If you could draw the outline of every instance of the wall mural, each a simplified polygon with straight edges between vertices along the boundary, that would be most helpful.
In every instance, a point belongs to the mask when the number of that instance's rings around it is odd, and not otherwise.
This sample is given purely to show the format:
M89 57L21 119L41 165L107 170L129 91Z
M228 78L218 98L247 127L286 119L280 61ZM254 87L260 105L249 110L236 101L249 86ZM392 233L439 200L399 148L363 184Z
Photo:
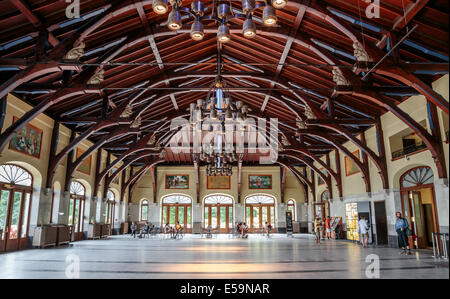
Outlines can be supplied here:
M346 176L349 176L360 172L360 171L356 164L351 159L346 156L344 158L345 164L345 168ZM358 159L360 159L360 152L361 151L357 150L352 154Z
M83 161L77 169L77 171L78 171L85 174L90 175L91 172L92 156L91 154L89 157L84 160ZM76 153L76 159L77 159L85 153L85 151L81 149L77 148Z
M189 175L166 175L166 181L165 185L166 189L189 189Z
M41 146L42 144L43 130L40 129L29 124L26 125L12 138L10 142L9 149L40 159ZM19 119L14 116L13 119L13 123Z
M207 189L222 189L222 190L231 188L231 181L230 176L207 176Z
M272 189L272 175L249 175L249 189Z

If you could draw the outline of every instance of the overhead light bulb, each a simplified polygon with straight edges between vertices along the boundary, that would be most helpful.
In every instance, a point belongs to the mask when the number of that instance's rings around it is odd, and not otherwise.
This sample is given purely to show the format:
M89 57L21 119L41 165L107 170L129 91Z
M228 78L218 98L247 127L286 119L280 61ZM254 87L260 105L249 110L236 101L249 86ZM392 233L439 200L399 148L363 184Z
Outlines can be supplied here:
M190 35L192 39L198 41L203 39L204 35L204 29L203 25L200 21L196 20L195 20L191 27Z
M272 0L271 2L273 7L277 9L281 9L285 7L287 4L287 0Z
M169 13L168 20L168 28L172 30L178 30L180 29L182 25L181 20L181 14L177 11L173 10Z
M161 15L167 13L168 9L167 0L153 0L152 4L153 10L156 14Z
M224 43L228 42L230 39L230 32L228 27L224 24L223 24L219 26L218 30L217 37L219 41L219 42Z
M263 13L263 20L264 24L268 26L272 26L276 24L277 20L276 12L273 6L269 5L266 5L264 8Z
M246 19L243 25L243 33L244 37L248 38L252 38L256 36L256 26L255 22L251 19Z
M254 10L255 6L255 0L242 0L242 10L244 14L246 14Z

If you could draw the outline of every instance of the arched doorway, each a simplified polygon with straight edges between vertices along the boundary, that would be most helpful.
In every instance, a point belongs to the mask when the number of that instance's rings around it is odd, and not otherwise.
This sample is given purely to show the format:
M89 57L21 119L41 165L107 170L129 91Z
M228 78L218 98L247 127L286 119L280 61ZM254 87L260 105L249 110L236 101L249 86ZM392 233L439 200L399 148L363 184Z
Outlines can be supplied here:
M289 199L291 200L288 200L287 205L287 211L290 211L292 214L292 220L295 221L296 221L296 205L294 200L293 199Z
M248 230L251 232L257 231L263 227L266 221L267 222L272 225L273 228L275 228L275 200L273 197L265 195L254 195L246 198L245 203L246 218L246 222L250 229Z
M0 236L1 242L0 251L11 251L27 248L27 241L29 226L31 202L32 185L33 179L30 173L24 169L15 165L6 164L0 166L0 191L1 195L0 200Z
M233 198L229 196L225 195L211 195L204 198L204 227L210 226L214 229L217 229L219 233L228 233L233 227Z
M417 236L414 245L418 248L426 248L432 246L432 233L439 232L434 190L434 175L432 170L430 167L422 166L411 169L400 177L402 215L409 221L413 234Z
M72 181L70 188L70 197L68 217L68 224L72 229L72 240L75 241L83 240L84 220L85 200L86 190L84 186L80 183L76 181Z
M105 223L110 225L110 233L112 234L114 230L115 209L116 206L115 197L114 193L110 190L108 190L107 195L105 219Z
M186 232L190 233L192 228L192 198L182 195L170 195L162 198L162 225L168 224L171 226L175 226L177 221L184 227Z

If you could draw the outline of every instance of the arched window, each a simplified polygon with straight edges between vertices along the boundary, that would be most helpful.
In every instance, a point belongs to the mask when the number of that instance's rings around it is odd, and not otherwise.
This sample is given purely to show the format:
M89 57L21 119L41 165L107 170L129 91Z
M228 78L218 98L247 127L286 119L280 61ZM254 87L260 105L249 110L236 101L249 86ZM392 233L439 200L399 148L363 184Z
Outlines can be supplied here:
M69 204L68 220L68 224L72 227L73 238L75 241L83 239L84 218L85 202L85 196L86 190L84 186L80 183L76 181L73 181L70 186L70 192L71 196Z
M191 231L192 221L191 213L192 209L192 200L190 197L183 195L174 195L165 196L162 200L162 221L163 225L167 224L174 226L178 222L186 229L186 233Z
M0 165L0 182L13 185L32 187L32 177L30 173L24 169L14 165L5 164L7 165Z
M72 195L85 196L85 187L80 183L76 181L75 181L71 183L70 188L70 194Z
M218 230L219 233L228 233L233 227L233 198L226 195L219 195L213 195L207 196L204 200L204 227L210 227Z
M424 185L431 184L435 183L434 182L434 175L432 169L428 167L420 167L413 169L403 175L401 181L401 187L403 188L407 188Z
M296 221L295 205L295 201L291 199L287 203L287 211L291 211L292 213L292 217L293 221Z
M258 229L263 227L266 221L274 227L275 227L275 198L265 195L254 195L246 198L245 202L246 220L247 225L249 225L251 232L256 232Z
M149 202L146 200L142 200L140 206L140 221L147 221L148 219L149 206Z
M32 177L30 173L24 169L14 165L6 164L0 166L0 243L2 243L0 251L4 250L9 251L27 248L27 238L29 231L29 220L31 204L32 182Z
M328 190L326 190L322 193L321 198L321 202L325 202L329 200L330 198L330 194Z

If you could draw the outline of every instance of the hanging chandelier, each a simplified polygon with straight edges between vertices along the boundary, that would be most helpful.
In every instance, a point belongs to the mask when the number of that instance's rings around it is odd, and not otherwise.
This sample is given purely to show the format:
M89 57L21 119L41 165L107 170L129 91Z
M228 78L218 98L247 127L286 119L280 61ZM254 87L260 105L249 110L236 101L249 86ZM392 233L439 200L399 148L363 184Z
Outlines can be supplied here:
M169 12L167 25L170 30L179 30L182 26L182 14L189 14L194 17L194 21L191 27L190 35L192 39L198 41L203 39L204 35L204 29L202 21L207 20L214 20L218 25L217 37L220 43L227 43L231 37L228 22L232 19L244 19L242 34L247 38L252 38L256 36L256 25L252 17L257 9L262 9L262 20L265 26L273 26L277 23L276 9L283 9L286 5L288 0L266 0L262 1L250 0L242 0L242 13L234 13L231 4L231 0L227 1L217 1L217 8L215 9L213 0L213 13L210 15L205 15L204 5L200 0L192 1L191 8L182 6L182 0L169 0L172 10ZM168 0L157 0L153 0L153 8L154 12L160 15L166 14L169 10L168 5Z
M248 118L249 107L241 101L233 102L227 91L222 78L218 76L208 95L216 94L209 97L205 100L199 98L196 103L190 103L190 117L189 121L192 130L196 130L202 138L204 133L212 133L215 137L206 143L203 139L202 145L199 149L200 153L195 155L199 161L206 163L206 172L208 176L228 176L232 175L232 164L238 161L234 145L233 140L229 141L224 138L225 134L224 129L226 128L230 129L234 137L237 130L242 132L247 130L246 122Z

